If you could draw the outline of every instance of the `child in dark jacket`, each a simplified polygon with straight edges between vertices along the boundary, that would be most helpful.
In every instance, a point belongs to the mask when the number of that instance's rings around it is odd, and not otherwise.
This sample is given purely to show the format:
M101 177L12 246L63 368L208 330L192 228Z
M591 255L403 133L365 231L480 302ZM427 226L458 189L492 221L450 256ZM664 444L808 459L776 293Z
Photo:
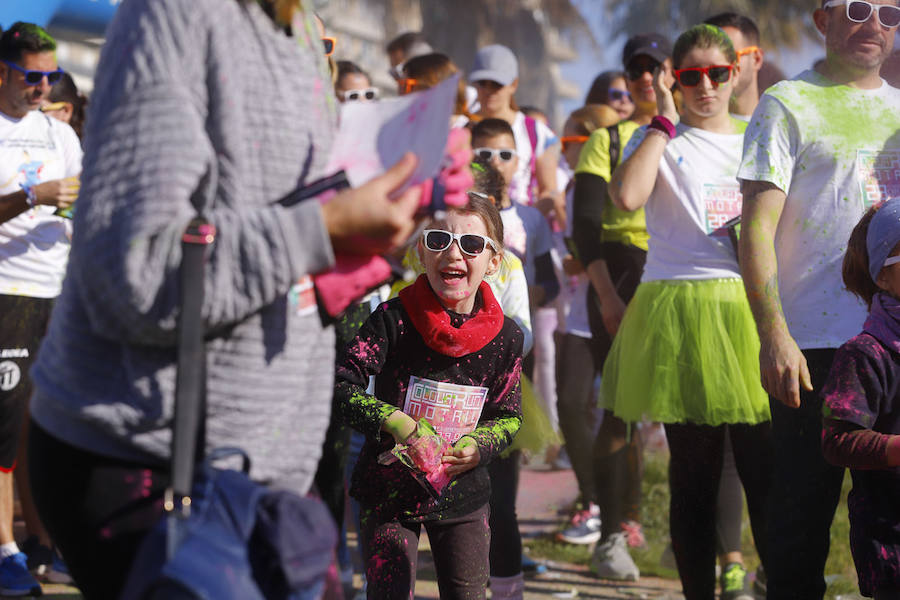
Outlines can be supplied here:
M828 461L851 469L853 487L848 498L851 549L858 575L860 592L877 600L900 598L900 282L900 202L900 198L895 198L869 210L852 232L843 264L843 276L846 287L869 304L870 311L861 333L844 344L837 352L827 381L822 391L824 402L823 452Z
M418 241L418 251L426 272L396 298L378 307L338 360L334 408L346 423L366 434L366 441L353 474L350 493L362 503L361 532L364 544L369 598L405 599L413 596L419 534L423 524L431 541L441 598L484 598L488 577L489 530L487 521L490 484L485 465L507 447L521 424L519 375L521 371L523 334L513 321L505 316L483 277L500 267L504 226L491 202L473 197L467 209L450 209L445 218L433 222ZM444 487L424 481L398 460L388 465L392 450L422 448L432 426L444 441L440 469L451 481ZM375 395L365 393L370 374L375 376ZM430 425L416 423L424 417Z

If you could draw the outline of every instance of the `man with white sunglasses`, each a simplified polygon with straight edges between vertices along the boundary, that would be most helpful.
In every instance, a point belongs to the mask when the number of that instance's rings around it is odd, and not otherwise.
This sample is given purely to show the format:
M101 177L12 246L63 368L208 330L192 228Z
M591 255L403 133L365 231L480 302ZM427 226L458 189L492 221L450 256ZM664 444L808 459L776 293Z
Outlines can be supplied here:
M818 392L829 370L836 348L860 330L866 315L865 307L846 291L841 279L841 263L850 232L868 206L900 193L900 90L888 86L879 75L879 68L891 52L900 20L897 0L824 0L813 16L816 27L825 36L826 58L820 67L773 86L763 96L745 133L744 156L738 176L742 181L743 207L740 255L742 274L761 340L760 360L762 383L771 396L776 465L770 497L768 583L767 598L822 598L826 588L823 576L829 545L829 529L840 494L844 470L825 464L821 451L822 402Z

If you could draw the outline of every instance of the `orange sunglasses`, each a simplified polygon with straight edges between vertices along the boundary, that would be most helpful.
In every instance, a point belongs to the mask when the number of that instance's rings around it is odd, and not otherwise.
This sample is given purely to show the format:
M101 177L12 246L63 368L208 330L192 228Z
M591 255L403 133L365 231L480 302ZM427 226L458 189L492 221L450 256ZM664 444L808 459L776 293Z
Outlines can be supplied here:
M324 47L324 51L326 56L331 56L336 48L336 37L321 37Z
M405 95L413 92L418 84L418 80L411 78L402 78L398 80L398 94Z
M565 150L566 146L569 144L585 143L589 138L589 136L564 136L560 138L562 149Z
M744 56L761 50L758 46L749 46L737 51L737 58L739 59Z

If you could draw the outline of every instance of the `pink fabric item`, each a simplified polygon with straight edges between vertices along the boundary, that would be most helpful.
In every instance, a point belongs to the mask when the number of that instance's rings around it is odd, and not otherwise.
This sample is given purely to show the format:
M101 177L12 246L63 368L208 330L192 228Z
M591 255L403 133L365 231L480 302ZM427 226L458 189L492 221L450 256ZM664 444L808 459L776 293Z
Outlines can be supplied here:
M494 296L488 283L484 281L479 285L483 306L475 315L458 328L451 324L450 317L431 288L426 275L422 273L413 284L400 291L398 296L413 325L429 348L444 355L458 358L480 350L498 335L503 325L504 319L502 309Z
M335 317L342 313L351 303L362 297L371 290L389 279L391 275L391 268L387 261L380 256L366 256L346 255L338 254L336 258L335 267L331 270L313 277L314 282L320 304L330 316Z
M447 206L454 207L465 206L468 202L467 192L473 185L474 181L469 166L472 157L472 153L470 141L471 137L469 130L464 128L457 128L450 131L445 151L444 166L438 175L438 179L443 185L445 189L444 201ZM421 208L430 206L433 188L433 181L429 179L422 184L422 193Z

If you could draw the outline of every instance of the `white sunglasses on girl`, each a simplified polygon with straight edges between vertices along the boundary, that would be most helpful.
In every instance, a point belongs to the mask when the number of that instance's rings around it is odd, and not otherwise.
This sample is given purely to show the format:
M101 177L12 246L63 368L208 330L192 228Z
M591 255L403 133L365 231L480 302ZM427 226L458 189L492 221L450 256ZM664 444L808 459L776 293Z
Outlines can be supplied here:
M423 231L423 240L425 248L433 252L439 252L449 249L455 239L461 251L468 256L479 256L489 245L495 252L499 252L497 246L493 240L486 236L472 233L453 233L445 230L433 229L427 229Z

